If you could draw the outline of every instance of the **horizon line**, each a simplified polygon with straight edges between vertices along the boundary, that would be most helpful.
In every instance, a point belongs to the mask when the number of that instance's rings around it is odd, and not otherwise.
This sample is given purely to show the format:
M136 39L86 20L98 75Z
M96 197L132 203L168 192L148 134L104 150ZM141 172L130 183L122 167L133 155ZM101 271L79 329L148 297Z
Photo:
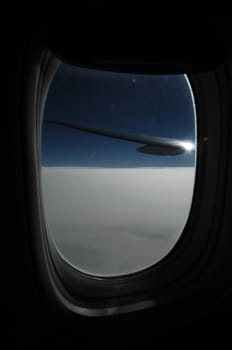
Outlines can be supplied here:
M184 165L178 166L174 165L166 166L147 166L142 167L138 166L132 167L131 166L125 167L127 166L121 167L115 167L93 166L78 166L72 165L68 166L64 165L41 165L41 168L69 168L88 169L136 169L134 168L140 169L138 168L143 169L168 168L195 168L195 165Z

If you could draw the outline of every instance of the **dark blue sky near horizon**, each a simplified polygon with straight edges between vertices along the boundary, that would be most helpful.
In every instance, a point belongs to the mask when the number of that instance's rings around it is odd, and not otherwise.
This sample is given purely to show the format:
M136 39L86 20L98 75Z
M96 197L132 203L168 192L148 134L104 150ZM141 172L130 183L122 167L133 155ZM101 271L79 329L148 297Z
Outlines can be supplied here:
M57 71L50 87L46 101L42 125L41 148L42 166L110 167L114 168L143 167L194 166L195 160L195 152L186 152L182 155L170 156L162 156L140 153L135 150L143 145L137 143L114 139L52 124L46 123L46 120L53 120L74 123L84 126L100 128L107 130L134 134L165 137L178 139L195 143L195 120L194 107L191 92L187 81L184 75L146 75L99 71L62 64Z

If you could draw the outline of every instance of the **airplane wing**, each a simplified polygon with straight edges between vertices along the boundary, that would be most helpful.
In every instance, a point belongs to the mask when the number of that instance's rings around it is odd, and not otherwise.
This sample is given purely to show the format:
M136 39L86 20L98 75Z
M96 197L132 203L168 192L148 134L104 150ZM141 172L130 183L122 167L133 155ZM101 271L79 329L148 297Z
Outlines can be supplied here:
M95 134L111 138L113 138L142 144L145 145L136 149L139 152L148 154L159 155L176 155L181 154L187 151L190 151L194 149L194 145L192 143L170 138L166 138L160 137L139 135L110 131L97 128L93 128L79 125L80 124L75 124L66 122L62 122L51 120L47 120L48 123L66 127L69 128L75 129L93 134Z

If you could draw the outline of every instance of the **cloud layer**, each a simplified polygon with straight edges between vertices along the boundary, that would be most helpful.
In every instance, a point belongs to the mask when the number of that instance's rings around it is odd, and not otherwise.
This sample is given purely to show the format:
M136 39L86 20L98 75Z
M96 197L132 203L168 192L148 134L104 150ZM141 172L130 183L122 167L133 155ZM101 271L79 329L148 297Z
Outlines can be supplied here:
M174 246L181 234L187 219L191 205L194 185L195 169L191 167L175 168L123 168L116 169L92 168L42 167L42 183L44 207L48 231L52 236L62 256L71 264L81 271L95 276L116 276L136 272L148 267L161 260Z

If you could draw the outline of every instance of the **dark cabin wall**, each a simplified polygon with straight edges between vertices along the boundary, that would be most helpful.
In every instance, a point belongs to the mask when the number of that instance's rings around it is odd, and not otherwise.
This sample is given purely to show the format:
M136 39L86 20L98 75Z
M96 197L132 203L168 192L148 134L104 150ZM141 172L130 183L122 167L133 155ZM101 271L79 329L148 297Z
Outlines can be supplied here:
M60 57L64 57L71 62L82 61L96 61L100 58L113 59L135 59L165 61L172 64L180 62L192 67L210 67L231 59L231 19L227 17L194 18L185 20L165 18L161 20L160 15L151 14L143 26L139 12L134 20L130 11L125 13L113 7L108 14L103 6L93 8L89 7L85 10L80 10L74 21L65 19L65 25L57 18L41 17L39 21L31 16L19 16L11 22L11 28L6 30L6 48L8 87L8 112L3 131L4 145L2 150L6 158L6 181L3 186L6 191L4 214L2 221L2 234L4 241L2 249L5 260L2 267L4 278L3 288L6 293L6 299L2 300L2 306L7 306L7 314L6 321L8 341L40 343L50 340L67 344L73 341L85 341L94 334L98 339L111 333L120 337L125 335L135 341L142 332L148 337L151 331L157 335L174 334L178 332L201 334L202 330L207 328L211 334L221 331L227 333L229 328L226 317L231 315L231 292L228 291L220 306L206 314L190 313L181 305L172 305L156 310L150 310L107 319L90 319L75 315L66 315L54 309L41 286L31 248L29 222L26 197L26 186L24 174L23 131L22 124L24 120L22 102L27 64L36 52L37 44L44 43L53 49ZM229 275L231 261L227 253L227 270ZM228 202L231 194L231 184L228 188ZM224 229L228 229L229 222L224 221ZM127 21L131 16L133 21ZM123 13L122 20L119 16Z

